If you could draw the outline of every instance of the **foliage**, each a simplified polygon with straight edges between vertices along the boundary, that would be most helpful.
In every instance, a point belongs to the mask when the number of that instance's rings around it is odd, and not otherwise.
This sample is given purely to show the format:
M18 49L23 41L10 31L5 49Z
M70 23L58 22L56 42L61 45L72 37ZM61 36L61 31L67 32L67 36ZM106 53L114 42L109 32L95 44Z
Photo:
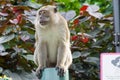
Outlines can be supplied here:
M2 72L4 73L5 70L8 69L14 72L20 72L24 70L28 72L32 72L36 66L33 61L34 44L35 40L34 39L34 26L32 22L34 22L33 19L34 16L35 18L36 10L35 12L36 8L40 7L40 5L33 4L29 2L26 1L23 5L22 1L17 1L19 2L13 1L9 1L4 0L0 1L0 34L0 67L4 69Z
M99 54L103 52L114 52L114 46L112 45L113 37L112 32L113 34L113 24L112 9L112 5L111 0L103 1L105 0L53 0L38 0L38 2L42 4L40 4L36 3L36 0L29 0L31 1L25 0L11 0L9 1L3 0L1 1L0 2L0 67L2 71L0 73L4 73L5 70L8 69L12 71L17 73L23 71L32 72L36 66L33 61L32 59L34 50L34 41L35 43L34 36L34 21L36 10L37 9L43 4L52 4L55 2L58 3L57 5L61 13L68 21L69 27L71 34L71 49L73 56L73 63L70 69L70 76L72 80L80 80L78 79L85 80L99 80Z
M72 70L76 71L71 75L75 75L75 80L78 80L80 78L82 80L99 80L99 54L105 52L114 52L114 47L112 43L113 39L113 34L112 36L113 30L113 20L112 13L107 15L105 15L99 12L99 7L95 5L91 5L85 4L80 8L80 12L78 16L73 19L74 20L70 22L71 35L72 35L71 39L72 45L71 50L72 48L73 55L74 61L72 66Z

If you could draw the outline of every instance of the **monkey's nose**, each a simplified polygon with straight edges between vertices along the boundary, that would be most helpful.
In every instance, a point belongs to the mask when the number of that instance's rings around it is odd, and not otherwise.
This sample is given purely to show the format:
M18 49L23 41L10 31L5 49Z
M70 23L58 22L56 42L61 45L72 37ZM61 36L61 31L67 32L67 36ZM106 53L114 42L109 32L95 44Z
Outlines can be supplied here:
M43 19L42 15L40 18L41 19Z
M44 21L40 21L41 26L42 25L45 25L47 23Z

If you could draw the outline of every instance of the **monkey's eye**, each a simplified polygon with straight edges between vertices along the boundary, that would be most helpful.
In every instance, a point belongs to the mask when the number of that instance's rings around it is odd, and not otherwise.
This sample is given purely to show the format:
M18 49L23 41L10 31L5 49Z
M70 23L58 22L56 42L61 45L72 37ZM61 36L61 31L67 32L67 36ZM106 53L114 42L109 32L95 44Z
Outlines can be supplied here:
M44 14L46 14L48 12L44 10L40 11L39 10L39 15Z
M39 11L39 15L43 14L41 13L43 12Z
M57 11L57 7L55 7L54 10L55 14Z

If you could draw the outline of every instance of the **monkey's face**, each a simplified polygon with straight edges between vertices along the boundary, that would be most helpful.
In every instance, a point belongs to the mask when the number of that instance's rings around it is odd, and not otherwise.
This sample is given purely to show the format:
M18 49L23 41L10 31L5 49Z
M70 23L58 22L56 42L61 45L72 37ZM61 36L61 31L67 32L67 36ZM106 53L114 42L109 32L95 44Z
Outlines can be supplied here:
M49 23L50 19L49 11L45 10L40 10L39 13L39 22L41 25L45 25Z
M49 6L45 6L43 7L38 10L36 18L38 23L39 24L43 27L44 26L49 25L55 16L55 14L57 11L56 6L47 5Z

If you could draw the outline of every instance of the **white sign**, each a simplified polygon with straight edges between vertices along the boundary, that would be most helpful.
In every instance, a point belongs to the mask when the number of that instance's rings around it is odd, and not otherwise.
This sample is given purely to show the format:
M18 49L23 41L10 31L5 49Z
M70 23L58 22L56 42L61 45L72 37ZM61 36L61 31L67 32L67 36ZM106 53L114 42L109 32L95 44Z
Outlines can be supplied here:
M100 57L100 80L120 80L120 53L102 53Z

